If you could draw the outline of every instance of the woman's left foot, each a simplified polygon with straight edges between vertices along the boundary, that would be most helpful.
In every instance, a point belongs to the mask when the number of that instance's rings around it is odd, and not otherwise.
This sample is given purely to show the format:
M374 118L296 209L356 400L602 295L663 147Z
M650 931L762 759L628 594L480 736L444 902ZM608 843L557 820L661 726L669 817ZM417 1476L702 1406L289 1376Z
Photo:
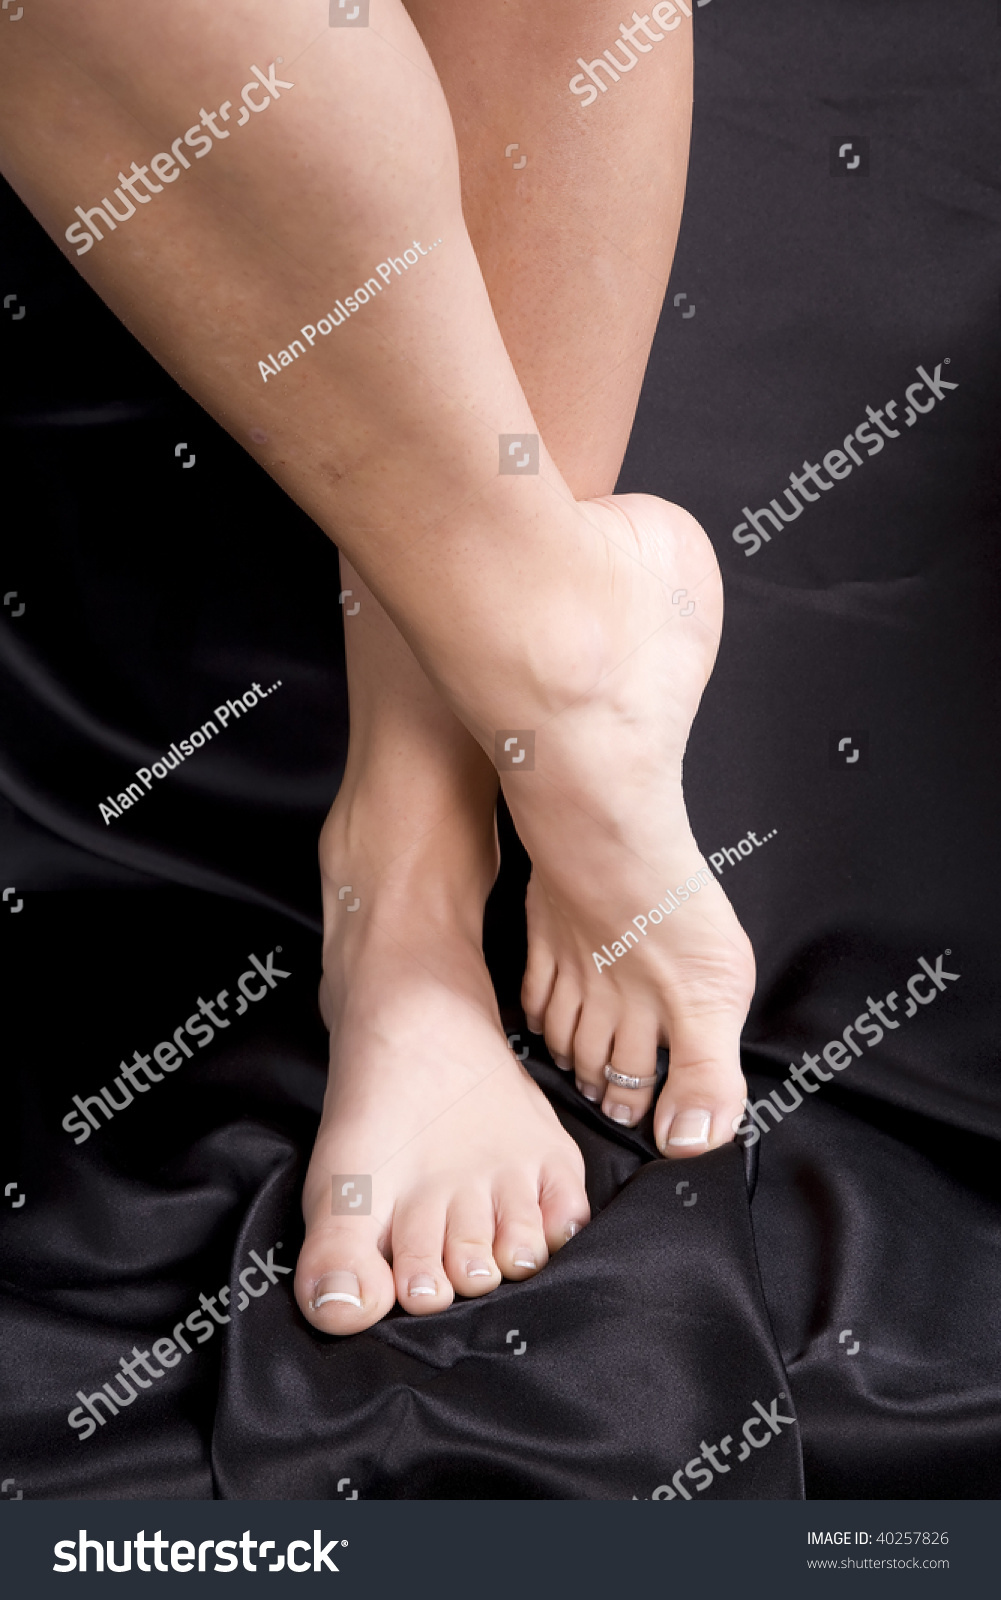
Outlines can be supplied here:
M321 851L326 930L321 1007L331 1033L329 1085L302 1200L307 1229L295 1282L302 1313L322 1332L344 1334L360 1331L383 1317L396 1302L415 1316L444 1310L456 1295L479 1296L508 1279L527 1279L590 1218L580 1152L507 1044L479 942L486 872L479 875L462 862L456 827L450 830L442 860L424 843L415 859L398 860L369 884L335 820L325 827Z

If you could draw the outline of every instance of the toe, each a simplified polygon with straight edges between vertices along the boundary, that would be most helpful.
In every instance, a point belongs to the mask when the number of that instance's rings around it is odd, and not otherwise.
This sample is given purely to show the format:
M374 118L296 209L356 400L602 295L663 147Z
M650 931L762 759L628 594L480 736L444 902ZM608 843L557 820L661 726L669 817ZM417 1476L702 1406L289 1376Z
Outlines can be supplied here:
M519 1174L498 1181L495 1192L496 1229L494 1240L494 1258L507 1279L520 1280L533 1276L546 1263L549 1254L537 1187L531 1187L527 1179Z
M655 1016L645 1015L633 1008L623 1018L617 1030L609 1064L612 1072L625 1079L642 1081L654 1079L656 1073L658 1030ZM622 1126L635 1126L652 1103L654 1084L648 1082L645 1087L635 1088L626 1083L616 1082L605 1075L605 1090L601 1109L608 1118Z
M445 1309L454 1299L453 1288L442 1259L446 1209L444 1203L433 1199L398 1203L392 1229L393 1270L397 1298L402 1308L414 1315L424 1315Z
M528 957L522 985L521 999L529 1031L535 1034L543 1034L546 1014L556 977L556 960L549 946L539 938L532 938L529 943Z
M610 1060L614 1035L615 1015L593 1004L584 1003L573 1043L573 1055L576 1087L587 1100L599 1105L604 1097L607 1085L604 1075L604 1067Z
M447 1220L443 1258L446 1273L456 1293L465 1297L479 1296L497 1287L502 1279L502 1273L493 1256L494 1213L490 1195L484 1195L480 1201L465 1197L450 1206Z
M331 1220L309 1231L297 1265L295 1284L296 1298L305 1318L315 1327L326 1334L343 1335L360 1332L385 1316L395 1303L396 1293L392 1271L377 1245L377 1228L360 1219Z
M559 1250L590 1221L590 1208L583 1180L583 1162L579 1172L574 1172L560 1165L545 1169L540 1188L539 1204L549 1255Z
M666 1157L683 1158L701 1154L733 1139L733 1124L743 1111L746 1088L740 1067L739 1046L741 1019L727 1014L675 1021L670 1029L671 1057L668 1079L657 1106L654 1129L657 1146Z
M561 1070L569 1071L571 1067L573 1042L581 1009L581 993L579 983L567 971L560 971L557 975L551 999L545 1014L545 1035L546 1043L557 1065Z

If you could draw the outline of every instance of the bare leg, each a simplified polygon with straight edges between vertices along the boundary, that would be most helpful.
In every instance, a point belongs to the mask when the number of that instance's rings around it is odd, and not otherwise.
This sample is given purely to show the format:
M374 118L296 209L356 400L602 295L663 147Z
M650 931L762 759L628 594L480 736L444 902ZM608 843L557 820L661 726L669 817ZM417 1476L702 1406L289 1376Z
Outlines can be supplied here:
M478 745L427 682L409 648L358 575L342 557L342 582L352 591L345 621L353 731L345 779L320 837L325 933L321 1007L331 1034L331 1066L324 1109L302 1200L308 1230L297 1273L297 1294L305 1314L328 1333L354 1331L385 1313L396 1298L412 1314L440 1310L453 1296L486 1293L505 1277L527 1278L589 1218L579 1152L506 1044L481 947L483 908L498 866L494 819L497 775ZM340 1185L359 1172L372 1177L372 1218L331 1213Z
M207 21L194 0L153 3L138 15L126 0L99 0L84 9L38 0L3 56L5 173L74 260L84 228L63 244L75 200L114 192L123 149L165 144L196 102L232 106L243 59L283 58L288 88L243 130L224 126L205 166L176 142L189 168L134 218L79 254L80 270L136 334L337 540L380 598L462 718L492 750L496 715L478 686L509 655L515 680L495 685L497 709L510 707L519 691L531 701L543 666L536 631L542 610L508 596L512 560L529 560L533 578L563 582L569 555L598 550L616 519L582 517L544 449L538 478L504 481L497 473L499 433L535 424L498 330L463 219L450 114L429 58L399 0L374 0L371 28L330 30L320 0L286 0L278 20L267 0L222 0ZM423 256L325 340L262 379L261 359L304 343L301 331L359 282L377 284L375 266L403 251L412 236ZM568 675L590 688L594 664L588 650L571 662ZM443 596L462 609L456 625L442 628ZM475 637L480 665L470 680L469 644ZM567 692L552 661L553 699Z
M691 31L679 30L666 51L648 49L642 75L605 109L597 136L561 81L568 38L608 32L614 8L605 0L582 11L579 0L555 0L541 11L534 0L487 0L472 9L462 0L409 0L407 6L433 61L452 113L459 150L465 218L504 341L551 454L577 499L612 494L621 465L677 239L687 167L691 103ZM451 829L459 825L460 795L480 748L446 709L384 611L377 607L347 631L349 680L360 688L352 707L352 729L365 739L364 769L378 792L403 798L416 786L439 787L447 770L455 774L446 808ZM377 746L385 758L375 772L368 725L388 708L393 734ZM515 168L504 154L514 127L527 168ZM546 974L548 951L536 950L535 970ZM469 824L483 839L483 823L471 809ZM345 586L361 584L345 562ZM350 767L341 798L353 790Z
M460 0L409 0L407 7L434 62L452 113L459 149L466 221L504 341L551 454L577 499L612 494L621 464L676 242L687 166L691 95L691 34L685 29L653 60L601 124L600 159L582 162L575 147L590 136L577 101L552 91L560 79L569 31L606 26L613 9L605 0L583 12L578 0L555 0L541 14L535 0L486 0L473 9ZM344 789L351 790L354 771L370 771L382 754L380 792L403 793L419 766L455 770L457 793L462 791L479 747L437 695L381 606L366 604L363 622L346 630L349 677L358 687L352 714L354 746ZM532 152L530 173L519 179L501 151L513 125ZM385 710L393 722L392 737L374 746L371 726L380 724ZM345 561L344 585L359 599L361 580ZM489 34L492 50L484 57L481 40ZM431 731L441 728L440 749Z
M284 61L292 83L235 145L212 151L211 181L199 174L86 254L83 269L121 316L238 438L255 440L272 473L335 536L372 585L441 691L487 750L498 727L533 727L544 733L536 778L508 796L543 878L545 937L558 968L551 1006L579 984L570 1041L579 1067L601 1049L624 1068L671 1034L673 1068L660 1129L665 1142L690 1084L714 1126L699 1143L719 1142L740 1102L734 1052L747 991L747 951L715 884L688 920L689 950L674 936L639 952L594 1001L585 984L590 948L697 857L680 802L680 750L716 645L719 579L702 535L685 515L639 497L624 512L602 504L577 509L544 450L537 479L497 479L497 434L532 429L532 419L500 341L461 218L447 113L426 57L397 6L376 3L368 33L314 35L316 11L304 3L283 8L283 38L269 47L270 13L254 4L214 7L210 33L188 5L143 14L140 27L123 5L108 0L80 17L39 3L3 74L3 139L7 174L58 237L75 194L112 189L104 152L143 136L143 148L165 148L194 97L219 105L235 60ZM290 334L312 322L412 233L423 256L415 272L338 330L330 345L297 355ZM564 1152L552 1159L562 1175L546 1180L542 1134L534 1141L535 1197L549 1238L546 1197L574 1189ZM337 1326L361 1326L392 1301L393 1279L367 1255L360 1317ZM677 639L666 591L679 582L703 594L698 623ZM265 388L252 360L275 349L280 322L288 348ZM594 789L595 747L615 778ZM394 1267L410 1257L392 1219ZM188 42L197 21L202 54L193 70ZM581 886L580 863L593 864L593 884ZM643 648L642 682L628 663ZM420 1209L403 1207L408 1228Z
M501 333L549 452L578 500L611 494L621 467L676 245L686 182L692 101L692 37L687 24L653 47L640 32L640 66L585 110L567 86L578 56L594 57L616 37L621 8L609 0L480 0L474 7L457 0L406 0L444 87L457 135L466 221Z
M566 142L587 136L576 103L551 98L570 30L581 26L577 0L551 4L540 19L532 0L477 6L412 0L408 8L428 48L452 110L462 168L464 212L502 334L551 453L577 498L612 493L621 463L680 222L689 131L691 55L688 31L663 53L602 128L602 159L596 163L567 159ZM454 1013L451 1035L467 1033L469 1000L487 1001L479 970L464 1000L460 991L473 975L470 956L497 861L492 823L496 776L480 747L437 694L397 629L348 562L342 559L352 738L347 773L320 842L328 933L321 1003L329 1020L356 1009L358 965L373 972L369 1020L382 1017L411 1076L426 1033L427 991L402 1019L395 997L404 946L412 953L426 946L428 895L439 897L464 935L463 953L447 974L427 975L427 988L448 982L436 1005ZM338 1266L338 1229L329 1216L330 1173L358 1170L357 1133L339 1115L333 1072L345 1076L335 1031L330 1094L305 1195L310 1237L306 1282ZM394 929L389 943L375 926L362 943L346 936L356 926L338 912L338 892L346 883L363 890ZM522 179L502 156L511 125L531 155L531 171ZM460 1293L494 1286L495 1276L464 1280L460 1262L453 1282ZM356 1063L370 1053L346 1018ZM530 72L521 43L531 30ZM485 30L493 43L487 60L480 49ZM483 120L488 87L496 114ZM544 973L549 951L535 956Z

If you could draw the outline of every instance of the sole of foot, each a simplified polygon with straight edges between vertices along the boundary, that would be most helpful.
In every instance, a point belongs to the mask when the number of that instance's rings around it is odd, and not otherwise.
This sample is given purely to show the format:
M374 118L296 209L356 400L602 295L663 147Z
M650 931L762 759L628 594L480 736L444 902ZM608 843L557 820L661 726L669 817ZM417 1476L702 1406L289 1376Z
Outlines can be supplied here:
M530 947L522 997L530 1029L543 1035L558 1066L574 1073L580 1092L619 1125L635 1125L652 1103L658 1044L670 1049L670 1070L653 1118L657 1147L669 1158L689 1158L730 1140L745 1097L738 1042L755 983L751 944L691 833L682 791L682 763L688 734L717 653L722 623L722 584L711 542L696 521L680 508L645 494L582 503L580 510L595 527L595 576L583 578L600 621L600 659L593 686L534 729L534 769L499 773L512 816L534 864L527 902Z

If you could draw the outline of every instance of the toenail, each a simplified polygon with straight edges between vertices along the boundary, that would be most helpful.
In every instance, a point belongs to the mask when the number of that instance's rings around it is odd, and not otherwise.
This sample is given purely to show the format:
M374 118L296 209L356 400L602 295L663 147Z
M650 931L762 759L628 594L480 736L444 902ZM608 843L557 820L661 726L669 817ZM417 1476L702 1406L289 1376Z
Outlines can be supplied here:
M699 1110L686 1110L677 1113L672 1121L667 1143L671 1146L696 1146L708 1144L712 1118L710 1112Z
M568 1243L580 1230L582 1225L576 1221L570 1221L566 1226L564 1232L564 1238Z
M494 1274L494 1270L486 1261L479 1259L467 1261L466 1268L466 1275L470 1278L485 1276L491 1278Z
M576 1078L576 1087L583 1097L592 1103L598 1102L602 1098L601 1090Z
M314 1311L329 1302L349 1303L360 1309L362 1304L359 1280L355 1273L347 1270L337 1270L322 1276L315 1285L310 1306Z
M412 1276L408 1283L408 1293L411 1297L420 1296L433 1296L437 1294L437 1286L435 1278L430 1274L421 1272Z
M536 1270L538 1266L538 1262L536 1257L529 1247L520 1247L517 1254L515 1255L513 1264L518 1267Z
M631 1109L625 1105L620 1103L611 1105L605 1114L612 1120L621 1125L627 1126L631 1125L633 1119Z

